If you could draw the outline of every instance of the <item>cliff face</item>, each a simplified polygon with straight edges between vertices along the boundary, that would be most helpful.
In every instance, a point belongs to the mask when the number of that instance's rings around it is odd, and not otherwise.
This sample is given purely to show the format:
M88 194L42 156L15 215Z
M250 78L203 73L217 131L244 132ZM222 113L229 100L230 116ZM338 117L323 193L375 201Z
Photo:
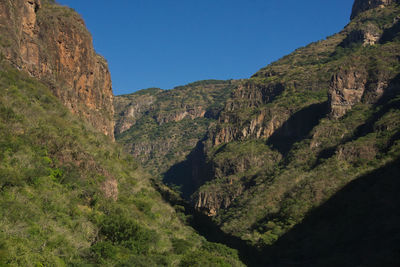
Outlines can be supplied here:
M196 253L196 259L203 266L215 266L213 259L218 258L218 264L224 266L244 266L239 260L237 252L222 245L208 242L184 222L175 210L162 198L160 193L153 187L150 175L137 168L138 165L131 156L123 152L111 139L81 120L62 105L47 86L23 71L19 71L3 60L0 64L0 223L2 225L0 237L0 266L104 266L192 266L192 253ZM119 238L115 239L115 233L120 233ZM180 244L177 250L176 242Z
M218 118L218 127L215 132L212 133L213 144L217 145L235 140L243 140L247 138L260 138L269 137L279 125L275 116L263 108L254 114L250 114L246 111L250 109L256 109L272 101L277 96L284 91L284 85L280 83L262 84L245 81L235 89L231 97L227 102L223 111ZM274 117L268 122L264 119ZM236 112L240 110L242 112Z
M212 140L212 145L218 145L233 141L260 138L266 139L272 136L284 123L292 115L313 102L317 103L325 98L327 92L331 115L337 118L342 116L357 103L374 103L381 96L388 85L389 80L388 71L384 68L372 70L371 66L379 62L366 61L360 63L359 58L355 58L356 63L348 62L341 63L346 67L341 68L334 64L335 59L342 58L360 47L368 47L394 40L400 28L400 22L394 11L397 1L387 0L366 1L362 0L354 3L352 18L365 11L378 7L381 14L375 20L371 14L359 21L349 24L344 30L322 42L317 42L298 50L254 74L252 79L245 81L235 90L218 119L218 124L209 134ZM291 105L284 99L288 99L291 94ZM305 100L302 104L301 99Z
M183 160L204 136L209 126L216 118L223 107L225 101L229 96L232 90L236 85L237 81L226 81L209 80L200 81L184 86L180 86L170 90L164 90L153 88L142 90L129 95L116 96L114 102L116 113L116 127L115 132L117 140L125 145L126 150L140 160L145 166L150 168L154 174L160 174L176 163Z
M162 92L162 90L157 88L152 89L147 89L145 93L132 95L131 97L127 96L115 96L114 100L114 104L116 115L115 134L120 134L128 130L141 118L148 112L152 110L158 94Z
M208 215L226 232L252 242L259 247L272 244L305 218L310 211L339 192L342 187L400 157L398 150L400 126L399 107L400 71L399 67L400 49L400 7L391 1L356 1L353 14L368 11L359 16L353 15L353 20L339 33L304 47L260 70L249 79L240 81L226 102L216 121L211 122L205 139L201 141L186 160L174 166L164 176L168 182L180 186L194 207ZM204 171L193 171L192 166L200 166ZM367 10L377 7L372 13Z
M341 117L355 105L362 102L368 104L376 103L378 99L380 99L384 93L393 89L388 87L391 78L385 70L378 70L373 73L369 73L362 64L360 64L356 67L348 68L339 70L338 73L333 75L330 89L328 94L330 106L330 115L335 118Z
M97 129L113 138L114 134L113 111L113 98L110 75L106 61L100 56L95 53L90 33L86 29L82 18L72 10L52 3L48 0L4 0L0 2L1 44L1 52L4 58L11 62L17 68L25 71L49 85L55 95L72 111L88 121Z

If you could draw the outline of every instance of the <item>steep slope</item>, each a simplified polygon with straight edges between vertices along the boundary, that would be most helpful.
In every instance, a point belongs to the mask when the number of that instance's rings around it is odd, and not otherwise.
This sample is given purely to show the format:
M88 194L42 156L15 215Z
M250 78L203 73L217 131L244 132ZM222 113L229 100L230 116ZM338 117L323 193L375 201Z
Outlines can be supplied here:
M0 0L0 33L1 55L17 68L25 71L34 77L38 78L49 86L54 94L73 112L84 118L97 129L113 138L114 126L113 117L114 113L113 106L113 98L110 75L106 61L94 51L91 35L87 30L81 17L71 9L54 4L49 0Z
M175 211L153 187L151 176L142 170L131 156L104 134L112 136L111 127L112 104L111 85L107 68L93 51L88 33L76 12L47 1L20 0L14 1L0 0L1 37L0 50L2 54L0 61L0 266L11 266L243 266L236 251L220 244L208 242L184 223L184 215Z
M400 161L396 160L363 176L348 184L326 202L314 210L299 224L281 238L272 247L268 247L264 252L268 256L269 265L276 266L281 266L293 264L300 266L398 266L400 261L398 249L400 237L399 225L400 215L398 207L400 201L398 190L400 185L399 172Z
M137 164L107 137L92 130L74 116L56 99L45 85L34 80L3 63L0 68L0 170L0 263L8 265L29 266L57 266L91 264L140 266L179 265L187 266L187 262L210 265L228 264L235 266L241 266L236 252L222 245L207 242L190 228L184 225L175 212L151 186L149 175L138 169Z
M297 225L308 222L307 215L328 200L343 188L374 171L398 161L400 154L399 143L400 121L399 99L400 89L400 55L399 22L400 10L396 1L356 1L353 10L353 20L339 33L300 49L262 69L249 79L241 82L227 102L216 123L211 125L206 138L193 153L204 158L190 157L170 169L164 179L188 190L182 194L190 197L195 207L212 217L214 221L224 232L241 238L262 249L273 244ZM350 233L352 229L341 229L350 235L341 246L360 243L360 239ZM379 233L380 224L373 222L365 238L372 240L374 228ZM397 216L385 222L388 229L398 229ZM202 172L193 172L187 166L201 163ZM351 249L337 256L339 262L351 256ZM192 195L193 188L184 187L188 184L204 184ZM320 265L329 262L328 255L318 259ZM304 257L315 258L311 248ZM303 239L298 246L307 245L308 239ZM279 246L283 251L290 243L282 241L285 245ZM384 258L383 253L375 259L375 263ZM368 210L367 204L358 207L362 210ZM310 237L315 242L318 247L318 238ZM387 175L381 178L392 181ZM392 203L397 209L400 203ZM340 229L332 227L332 233ZM384 175L396 173L392 171Z
M127 151L142 162L142 164L155 174L164 173L168 168L184 159L196 145L198 141L204 137L211 122L215 121L225 102L237 82L231 81L205 80L193 83L170 90L164 90L153 88L139 91L128 95L116 96L114 101L116 112L116 139L123 144Z
M383 8L386 6L397 2L398 3L400 1L396 0L355 0L352 11L351 18L352 19L353 19L358 15L363 12L374 8Z

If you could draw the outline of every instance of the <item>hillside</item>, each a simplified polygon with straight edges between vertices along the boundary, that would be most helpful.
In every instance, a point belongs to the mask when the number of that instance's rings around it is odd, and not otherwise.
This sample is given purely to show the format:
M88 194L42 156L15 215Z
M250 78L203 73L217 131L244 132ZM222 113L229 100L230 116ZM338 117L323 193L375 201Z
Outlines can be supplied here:
M110 75L106 61L94 51L91 37L81 17L74 11L51 0L0 0L0 266L298 266L400 266L400 61L400 2L396 0L355 0L350 22L341 32L297 50L260 70L247 80L204 80L167 90L149 88L127 95L113 96Z
M229 96L237 81L206 80L193 83L184 86L180 86L170 90L164 90L153 88L142 90L128 95L116 96L114 102L116 113L116 127L115 133L117 141L123 144L127 152L129 152L154 174L159 175L175 164L183 160L196 145L197 141L204 137L210 124L215 121L226 100Z
M397 166L400 155L399 143L400 121L399 101L400 85L400 49L399 28L400 7L396 1L366 1L356 0L354 4L351 22L339 33L299 49L259 71L249 79L237 82L216 121L211 121L206 134L197 139L197 144L184 160L172 166L163 176L164 182L180 190L182 195L198 210L209 216L224 233L244 240L269 257L263 258L264 262L278 265L291 264L326 266L353 266L358 264L375 266L385 262L390 266L400 262L396 257L396 242L400 241L398 213L392 214L400 204L397 197L387 187L396 186L399 175ZM340 219L334 203L342 206L347 202L366 198L365 192L371 192L375 201L356 202L343 210L347 217ZM368 209L379 214L380 220L375 220L368 215ZM336 238L328 242L322 238L329 237L329 232L338 234ZM362 221L369 222L369 228L357 227ZM154 164L165 159L152 158ZM323 215L326 225L317 219ZM364 259L359 255L368 255L376 253ZM159 153L150 149L148 153ZM390 205L384 208L380 205Z
M154 189L151 176L143 170L131 156L123 152L122 147L114 143L109 133L92 121L97 111L92 113L91 99L87 94L75 93L76 87L60 86L64 82L74 85L80 78L76 76L62 76L61 71L54 74L54 83L48 81L45 77L35 74L36 63L29 67L16 49L21 47L2 42L0 46L3 53L0 62L0 258L0 266L197 266L243 266L236 251L221 244L211 243L186 224L185 214L177 212L163 200L159 192ZM68 43L84 39L87 33L80 18L74 11L47 1L16 1L0 0L0 11L14 12L12 18L26 23L32 13L23 14L31 9L36 12L41 29L46 21L54 22L54 33L60 24L65 29L74 30L76 25L80 24L81 30L70 36L66 35L64 40ZM1 29L2 33L21 33L18 24L5 23ZM90 87L102 94L108 94L109 87ZM63 55L55 53L52 60L61 64ZM45 39L48 46L60 44L57 39ZM28 37L24 36L19 44L23 47ZM70 65L73 72L80 68ZM67 103L82 103L76 107ZM46 42L41 38L32 41ZM92 64L88 61L78 64ZM89 117L81 116L89 113ZM84 66L90 69L94 66Z

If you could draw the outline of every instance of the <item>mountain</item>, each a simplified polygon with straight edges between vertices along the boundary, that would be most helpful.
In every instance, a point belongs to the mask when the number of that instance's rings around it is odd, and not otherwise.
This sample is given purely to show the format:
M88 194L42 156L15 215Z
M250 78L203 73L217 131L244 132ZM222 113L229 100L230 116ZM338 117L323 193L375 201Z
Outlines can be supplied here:
M0 266L245 266L347 266L400 266L400 201L398 192L400 177L400 6L395 0L355 0L350 23L339 33L301 48L260 70L248 79L223 81L209 80L196 82L169 90L152 88L121 96L112 96L111 80L106 61L94 51L91 38L81 17L74 11L51 0L0 0Z
M90 36L84 26L82 19L72 10L49 1L19 0L0 0L1 38L0 83L0 266L226 266L243 266L237 251L221 244L208 242L186 223L186 217L163 200L162 196L155 188L152 176L145 172L131 156L123 152L122 147L113 141L113 110L110 77L104 60L93 52Z
M351 19L354 19L356 16L365 11L376 8L383 8L394 3L399 2L398 0L355 0L352 10Z
M221 111L207 126L207 132L190 142L192 150L183 154L187 158L177 163L156 156L169 149L147 146L145 150L152 165L170 166L169 170L160 169L163 181L179 191L194 208L210 217L216 226L227 235L241 239L259 250L259 266L382 266L396 266L400 264L399 250L399 200L394 192L400 178L398 168L400 153L400 78L400 25L400 8L397 1L375 0L355 0L350 23L339 33L299 49L255 73L250 79L236 81ZM131 129L123 133L123 143L127 150L134 151L142 135L152 131L143 130L133 122ZM150 105L141 107L140 113L155 122L157 117ZM155 105L163 117L175 116L167 107ZM174 135L163 131L153 139L166 140ZM146 137L146 145L154 143ZM130 140L130 131L137 131ZM156 132L163 126L159 123ZM187 143L180 141L179 147Z
M159 175L178 162L183 161L199 140L204 137L210 124L215 121L234 87L238 81L205 80L196 82L169 90L164 90L153 88L143 90L127 95L115 96L114 103L116 114L116 122L115 135L119 143L123 144L129 154L130 153L154 174Z

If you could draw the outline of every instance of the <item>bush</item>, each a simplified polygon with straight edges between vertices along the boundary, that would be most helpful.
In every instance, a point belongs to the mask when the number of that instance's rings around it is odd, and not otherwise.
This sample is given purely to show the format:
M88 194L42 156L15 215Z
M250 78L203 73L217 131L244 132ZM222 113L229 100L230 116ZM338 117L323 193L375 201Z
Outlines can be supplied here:
M191 247L191 243L185 240L176 238L171 240L174 251L177 254L185 254Z
M147 254L149 251L151 246L158 241L158 236L156 232L145 228L132 219L127 217L122 214L112 214L104 216L100 224L100 234L106 241L110 241L115 245L120 245L124 247L128 248L132 250L137 254Z
M90 250L91 250L92 257L97 261L95 262L103 263L104 261L104 259L113 259L116 254L117 250L116 248L111 242L107 241L102 241L104 242L99 242L93 245Z

